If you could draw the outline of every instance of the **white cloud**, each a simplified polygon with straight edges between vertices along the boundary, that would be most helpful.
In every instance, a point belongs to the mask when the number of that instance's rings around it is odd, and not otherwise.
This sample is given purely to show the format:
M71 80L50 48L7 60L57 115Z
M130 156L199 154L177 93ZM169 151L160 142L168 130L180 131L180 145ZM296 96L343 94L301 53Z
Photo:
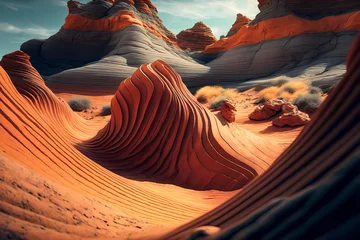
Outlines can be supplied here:
M19 8L13 5L9 4L4 6L6 6L6 7L12 10L17 11L19 10Z
M24 28L20 28L16 26L12 25L8 23L0 23L0 31L4 32L13 33L23 33L35 36L44 37L48 37L56 33L56 30L47 29L42 27L37 26L33 27Z
M7 23L0 23L0 31L12 33L19 33L23 31L21 29Z
M220 37L218 36L225 35L226 35L225 30L219 27L215 27L209 26L211 28L212 32L214 35L215 36L218 38Z
M159 0L153 0L154 3L160 12L167 13L174 16L198 20L218 18L227 18L232 15L235 16L238 12L253 19L259 11L257 7L257 1L253 0L230 0L226 1L220 0L195 0L179 1L171 0L167 1Z

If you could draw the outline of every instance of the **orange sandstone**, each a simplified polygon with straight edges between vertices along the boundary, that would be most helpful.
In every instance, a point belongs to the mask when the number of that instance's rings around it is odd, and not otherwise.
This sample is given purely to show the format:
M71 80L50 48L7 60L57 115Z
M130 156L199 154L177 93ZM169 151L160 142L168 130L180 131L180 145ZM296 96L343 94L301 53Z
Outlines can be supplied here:
M234 35L228 38L221 39L206 47L204 51L206 53L217 53L221 51L225 51L241 45L250 44L255 44L267 40L272 40L290 36L296 36L302 34L316 32L337 32L349 30L360 30L360 11L359 11L349 13L336 16L330 16L322 18L318 20L308 20L292 15L262 21L254 25L241 27L239 31Z

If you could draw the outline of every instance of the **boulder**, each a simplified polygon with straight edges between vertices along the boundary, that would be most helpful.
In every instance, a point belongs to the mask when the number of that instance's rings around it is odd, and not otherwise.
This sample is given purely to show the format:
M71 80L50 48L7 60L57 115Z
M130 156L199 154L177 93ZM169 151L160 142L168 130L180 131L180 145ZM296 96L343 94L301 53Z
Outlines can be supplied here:
M284 113L279 117L273 120L272 124L279 127L290 126L292 127L305 125L306 123L310 121L309 115L300 111L292 111L290 112Z
M275 99L275 100L265 102L264 105L256 107L256 108L249 116L250 119L253 120L259 121L268 119L273 116L276 115L277 112L281 110L281 108L284 103L284 101L279 99Z
M223 117L229 122L235 122L235 118L236 114L237 111L235 106L236 104L228 100L224 100L222 103L222 105L220 111Z

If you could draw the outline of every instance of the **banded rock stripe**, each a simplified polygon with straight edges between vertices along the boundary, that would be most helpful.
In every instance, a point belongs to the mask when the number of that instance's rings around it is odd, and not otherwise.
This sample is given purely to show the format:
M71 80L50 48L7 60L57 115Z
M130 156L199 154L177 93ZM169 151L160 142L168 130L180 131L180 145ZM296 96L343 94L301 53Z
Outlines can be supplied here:
M285 239L302 238L311 239L320 238L343 239L356 239L360 232L357 227L359 213L358 202L360 198L359 194L360 166L360 138L359 134L360 128L360 104L357 99L360 88L360 35L354 43L347 59L347 72L343 79L329 95L316 114L295 141L280 156L269 169L246 186L234 197L222 205L199 218L161 237L161 239L215 239ZM214 235L201 230L201 226L216 226Z
M134 172L144 176L155 177L178 185L196 189L236 190L242 187L256 176L268 168L272 161L282 150L281 146L261 138L231 123L223 123L213 114L196 100L183 83L180 76L165 62L158 60L151 64L141 66L132 76L121 83L111 103L112 118L107 126L98 133L96 137L85 143L80 148L87 152L89 157L114 172Z

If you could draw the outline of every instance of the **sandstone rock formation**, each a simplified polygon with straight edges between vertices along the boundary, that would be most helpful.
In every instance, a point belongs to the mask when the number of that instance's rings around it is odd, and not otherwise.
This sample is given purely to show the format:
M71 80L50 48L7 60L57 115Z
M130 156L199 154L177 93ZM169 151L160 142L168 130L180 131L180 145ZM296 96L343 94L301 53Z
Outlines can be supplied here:
M233 35L238 32L238 31L241 27L250 23L251 21L252 20L245 16L240 13L238 13L237 16L235 23L234 23L229 31L226 36L227 37L229 37Z
M92 122L84 121L50 91L22 52L18 52L5 56L0 65L0 150L1 193L0 238L56 239L127 238L131 236L147 239L180 239L204 236L209 239L251 239L266 238L282 239L287 238L314 239L351 239L359 235L358 222L358 203L360 163L358 131L360 127L358 93L360 89L360 36L349 54L347 62L347 72L342 80L328 96L318 112L294 142L283 153L280 146L241 129L223 125L194 99L173 69L162 61L143 66L121 84L112 101L112 118L105 127ZM256 174L250 169L258 169L260 175L239 191L231 192L209 191L196 191L157 182L153 179L139 176L157 175L172 181L232 189L240 181L249 180ZM140 156L141 163L132 156L142 149L148 156ZM120 169L126 169L124 175L116 174L108 169ZM182 179L179 171L187 173L187 179ZM162 121L170 115L175 121ZM209 174L220 180L205 177ZM228 181L231 185L223 186Z
M275 162L266 173L255 179L233 198L223 205L195 220L178 228L162 237L167 238L181 239L187 231L203 226L216 226L221 228L220 232L205 238L210 239L230 239L285 238L292 236L309 239L318 238L338 238L350 239L355 238L359 233L356 217L358 213L356 209L358 200L357 193L360 189L357 183L360 168L359 143L358 137L354 133L360 126L358 116L360 103L357 99L358 95L352 90L359 89L360 65L360 36L353 47L347 61L348 70L343 79L320 107L319 112L293 143ZM339 111L339 109L354 109L354 103L358 112L350 115L348 111ZM341 219L332 217L342 215ZM256 219L262 219L262 221L253 221ZM311 226L305 223L311 221ZM306 220L300 216L307 216ZM291 218L291 223L286 222Z
M64 25L58 33L46 40L32 40L23 44L21 49L31 56L31 61L34 66L47 80L49 84L88 86L103 86L116 88L118 84L132 74L142 64L156 61L158 59L164 60L178 72L187 86L193 90L206 85L219 85L232 88L247 89L255 86L259 79L263 82L280 75L290 76L298 81L309 80L316 86L327 88L340 80L345 72L345 60L349 47L359 32L360 28L358 23L360 6L355 0L343 1L335 7L331 7L327 1L316 3L321 11L313 11L302 1L296 2L289 0L260 1L261 10L254 20L230 37L223 38L208 46L203 53L198 52L186 53L178 47L176 37L164 27L157 14L156 7L149 1L113 1L97 0L85 4L69 3L71 10ZM99 76L106 75L106 79Z
M309 115L303 112L299 111L297 107L294 105L290 103L284 103L282 106L282 115L272 121L272 124L279 127L289 126L293 127L300 126L304 125L310 121L310 119Z
M290 126L292 127L305 125L306 123L310 121L309 115L298 110L296 106L288 102L283 102L285 101L278 99L273 100L265 102L263 106L257 106L253 112L249 115L249 119L259 121L266 120L277 114L278 112L282 111L282 115L273 120L272 124L279 127Z
M249 119L259 121L266 120L275 115L280 111L284 103L284 101L277 99L275 99L270 102L268 101L263 104L265 105L257 106L255 109L249 116Z
M235 104L228 100L224 100L222 103L220 110L221 113L224 118L229 122L235 122L236 110Z
M192 51L202 51L206 48L205 47L215 42L216 38L213 34L210 28L207 26L202 22L197 22L193 27L182 31L176 36L177 38L177 42L180 48L185 49L183 50L189 49Z

